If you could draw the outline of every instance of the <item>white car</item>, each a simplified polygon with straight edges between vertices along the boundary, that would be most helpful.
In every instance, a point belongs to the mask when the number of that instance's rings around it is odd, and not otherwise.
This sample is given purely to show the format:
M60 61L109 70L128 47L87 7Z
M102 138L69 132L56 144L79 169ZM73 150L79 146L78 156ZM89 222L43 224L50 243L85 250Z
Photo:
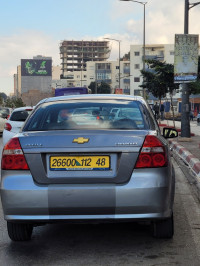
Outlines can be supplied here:
M33 108L34 107L22 107L14 109L7 121L6 121L3 132L3 145L4 145L15 135L19 132L29 114L32 112Z
M12 109L7 107L0 107L0 133L2 133L4 129L4 126L12 111Z

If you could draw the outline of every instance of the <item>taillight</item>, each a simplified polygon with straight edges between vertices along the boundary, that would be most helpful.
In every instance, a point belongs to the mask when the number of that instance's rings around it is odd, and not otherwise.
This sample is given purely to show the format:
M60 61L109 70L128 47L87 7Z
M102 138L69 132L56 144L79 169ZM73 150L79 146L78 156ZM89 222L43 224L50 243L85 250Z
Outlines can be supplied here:
M4 129L8 130L6 131L11 131L12 127L9 123L6 123L4 127Z
M162 167L167 166L168 160L167 161L167 156L165 148L161 141L155 136L149 135L147 135L144 142L137 161L135 168L151 168Z
M28 166L24 155L18 138L13 138L8 141L8 142L4 147L2 154L2 160L1 165L3 170L28 170L29 168Z

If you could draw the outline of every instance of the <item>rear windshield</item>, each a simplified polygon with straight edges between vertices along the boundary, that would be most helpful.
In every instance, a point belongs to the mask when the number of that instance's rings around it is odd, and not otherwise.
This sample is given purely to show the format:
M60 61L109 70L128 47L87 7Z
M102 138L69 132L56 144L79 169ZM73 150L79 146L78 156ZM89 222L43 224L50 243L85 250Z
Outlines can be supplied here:
M144 107L139 101L121 100L81 100L77 101L74 101L42 103L37 109L29 120L24 127L23 131L38 131L61 130L99 129L116 129L129 130L136 129L140 130L149 128L149 115L147 118L147 112L144 111Z
M21 111L16 111L11 114L10 120L13 121L18 121L22 122L26 120L28 116L32 111L30 110L23 110Z

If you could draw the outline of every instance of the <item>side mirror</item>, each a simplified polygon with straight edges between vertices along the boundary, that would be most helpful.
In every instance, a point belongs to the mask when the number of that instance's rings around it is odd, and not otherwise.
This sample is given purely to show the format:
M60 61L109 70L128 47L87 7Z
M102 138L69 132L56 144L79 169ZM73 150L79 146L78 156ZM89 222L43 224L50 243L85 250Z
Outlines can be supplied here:
M173 138L178 137L178 131L174 128L163 128L163 137L166 138Z

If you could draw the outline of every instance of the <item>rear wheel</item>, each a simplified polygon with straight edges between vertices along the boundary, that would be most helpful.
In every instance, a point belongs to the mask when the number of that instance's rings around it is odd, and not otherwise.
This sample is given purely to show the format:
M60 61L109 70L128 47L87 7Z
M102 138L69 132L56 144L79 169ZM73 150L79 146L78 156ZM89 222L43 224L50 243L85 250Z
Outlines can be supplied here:
M31 239L32 234L33 226L29 224L17 223L11 222L7 222L7 226L8 234L11 240L16 241L26 241Z
M153 236L156 238L172 238L174 234L174 230L173 213L172 216L169 218L165 220L154 221L153 224Z

